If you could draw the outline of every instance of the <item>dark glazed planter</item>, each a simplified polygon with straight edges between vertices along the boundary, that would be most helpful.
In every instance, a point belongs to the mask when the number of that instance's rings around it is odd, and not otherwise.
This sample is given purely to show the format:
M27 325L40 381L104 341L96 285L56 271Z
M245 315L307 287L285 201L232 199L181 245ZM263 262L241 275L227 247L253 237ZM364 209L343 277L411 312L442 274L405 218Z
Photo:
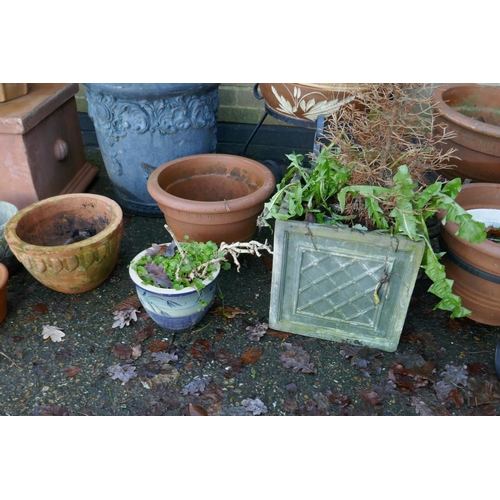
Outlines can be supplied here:
M222 241L229 243L249 241L255 235L257 218L275 187L275 177L269 169L259 162L235 155L213 154L186 157L171 161L155 170L148 180L148 190L164 214L166 222L181 242L186 235L191 240L204 242L211 240L220 245Z
M444 176L451 179L457 177L478 182L489 182L496 183L500 182L500 87L474 84L452 84L440 86L434 90L433 97L434 105L439 114L435 121L436 125L446 125L447 129L456 133L456 137L446 142L442 148L456 148L459 159L453 159L449 163L457 166L442 171Z
M155 168L171 160L190 155L216 152L216 129L219 101L217 83L155 83L139 84L117 83L85 83L89 115L93 121L106 169L114 187L117 201L125 209L136 214L161 216L161 212L147 190L147 179Z
M83 193L62 195L43 200L22 209L5 225L5 237L13 253L36 280L53 290L68 294L81 293L95 288L105 281L116 265L123 233L123 220L121 207L114 201L101 195Z
M448 220L445 225L440 224L442 246L446 253L442 259L448 278L454 280L453 291L462 298L463 306L472 311L470 318L477 322L496 326L500 326L500 244L489 240L475 245L455 236L459 225ZM464 185L456 200L466 210L485 208L500 210L500 184L488 183L472 183ZM437 214L439 221L443 220L446 213L442 211Z

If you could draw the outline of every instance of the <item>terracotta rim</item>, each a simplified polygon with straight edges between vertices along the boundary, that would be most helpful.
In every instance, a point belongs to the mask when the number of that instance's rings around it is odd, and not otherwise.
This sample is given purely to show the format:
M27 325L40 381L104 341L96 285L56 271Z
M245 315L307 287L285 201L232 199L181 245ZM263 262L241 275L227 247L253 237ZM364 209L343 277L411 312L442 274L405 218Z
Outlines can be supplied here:
M109 206L112 216L108 225L101 231L95 235L85 240L86 245L102 240L103 232L112 233L119 229L122 222L123 215L121 207L113 200L107 197L101 195L86 193L74 193L51 197L32 204L22 209L7 222L5 229L5 237L9 244L13 246L23 243L23 252L46 255L52 253L73 253L75 246L82 244L76 243L67 245L49 246L41 246L32 244L24 241L17 235L17 228L20 220L33 211L38 209L43 206L53 204L69 198L80 199L86 198L90 200L97 200Z
M447 104L446 93L456 89L464 89L471 90L485 87L478 84L450 84L448 85L440 86L435 89L433 95L434 104L440 113L442 117L461 127L474 132L494 137L500 137L500 127L478 121L463 114L457 111L452 107ZM486 86L490 92L495 92L500 93L500 87Z
M167 201L169 208L184 211L186 208L186 202L189 202L189 211L204 213L208 212L213 213L224 213L228 212L228 207L231 212L247 209L249 205L253 206L264 202L271 194L275 187L275 178L273 173L264 165L256 161L241 156L222 154L201 154L179 158L166 163L155 169L149 178L147 187L151 195L160 205L165 204L162 198ZM158 179L163 172L170 167L177 166L179 169L181 165L189 163L195 159L198 161L205 161L213 163L218 161L225 164L235 162L247 165L253 169L257 169L262 173L263 183L255 192L245 196L224 201L203 201L191 200L175 196L165 191L160 185Z

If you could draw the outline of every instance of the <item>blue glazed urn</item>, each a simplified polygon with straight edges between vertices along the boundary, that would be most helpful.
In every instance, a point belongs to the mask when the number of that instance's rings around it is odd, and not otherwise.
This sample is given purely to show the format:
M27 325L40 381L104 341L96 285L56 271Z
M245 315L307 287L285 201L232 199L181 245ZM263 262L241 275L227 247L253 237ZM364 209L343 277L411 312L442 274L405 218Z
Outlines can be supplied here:
M216 134L219 100L217 83L85 83L88 106L88 113L94 124L104 163L115 192L117 202L127 211L145 216L161 216L162 212L147 191L147 180L152 171L167 162L185 156L215 152L217 143Z

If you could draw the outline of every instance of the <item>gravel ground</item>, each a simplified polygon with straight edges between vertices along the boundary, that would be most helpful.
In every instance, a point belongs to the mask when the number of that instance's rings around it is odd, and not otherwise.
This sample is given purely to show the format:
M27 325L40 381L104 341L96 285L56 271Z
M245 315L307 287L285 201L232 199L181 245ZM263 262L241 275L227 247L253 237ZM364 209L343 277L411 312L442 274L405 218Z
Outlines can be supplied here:
M134 301L134 288L128 276L127 264L145 245L166 240L163 219L125 214L125 231L118 263L112 275L98 288L85 294L64 295L44 287L22 269L8 281L8 316L0 326L0 415L86 415L103 416L148 415L432 415L496 415L500 410L500 382L494 369L494 352L500 337L500 328L482 325L466 319L452 320L444 312L432 310L436 302L426 291L430 283L424 278L418 279L397 352L390 353L274 331L267 328L272 262L271 257L246 259L240 273L233 268L220 274L217 299L208 315L191 330L174 333L158 328L141 308L135 321L122 328L113 328L115 310ZM100 167L100 173L88 191L114 197L98 151L88 147L87 159ZM42 338L43 325L55 325L66 333L61 343ZM257 236L261 241L272 236L263 232Z

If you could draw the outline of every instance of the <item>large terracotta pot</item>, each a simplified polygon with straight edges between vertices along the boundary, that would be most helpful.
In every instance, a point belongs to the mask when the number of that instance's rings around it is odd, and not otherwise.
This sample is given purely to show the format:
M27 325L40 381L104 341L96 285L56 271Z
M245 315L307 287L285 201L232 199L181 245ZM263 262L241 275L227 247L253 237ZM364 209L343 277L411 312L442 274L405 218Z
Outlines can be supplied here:
M316 121L319 115L327 116L331 115L337 108L338 104L345 99L348 99L358 92L367 90L367 86L363 84L351 83L260 83L259 87L266 104L270 108L276 113L285 117L305 120Z
M443 249L447 252L442 259L448 278L454 280L453 291L462 298L462 305L472 311L471 319L484 324L500 326L500 244L488 239L476 245L454 235L458 230L458 224L448 221L445 225L441 225L441 240ZM488 183L465 184L456 199L457 203L465 209L470 210L486 208L500 211L500 184ZM436 215L441 222L446 212L442 211Z
M123 232L122 210L116 202L104 196L84 193L55 196L30 205L21 210L5 225L5 237L13 253L36 279L49 288L61 292L71 294L84 292L99 286L112 272L117 261Z
M438 114L435 121L436 127L446 125L448 131L456 132L456 137L442 145L443 149L456 148L459 159L451 159L450 164L456 167L443 170L443 175L450 179L457 177L478 182L500 182L500 87L474 84L451 84L437 87L433 93L433 101Z
M7 268L4 264L0 263L0 324L6 318L7 312L7 284L9 273Z
M181 242L187 235L190 240L204 242L211 240L220 245L221 242L231 243L251 240L256 230L256 221L263 208L264 204L275 188L275 178L271 171L259 162L235 155L213 154L205 154L180 158L169 162L157 168L151 175L148 181L148 191L158 204L168 225Z

